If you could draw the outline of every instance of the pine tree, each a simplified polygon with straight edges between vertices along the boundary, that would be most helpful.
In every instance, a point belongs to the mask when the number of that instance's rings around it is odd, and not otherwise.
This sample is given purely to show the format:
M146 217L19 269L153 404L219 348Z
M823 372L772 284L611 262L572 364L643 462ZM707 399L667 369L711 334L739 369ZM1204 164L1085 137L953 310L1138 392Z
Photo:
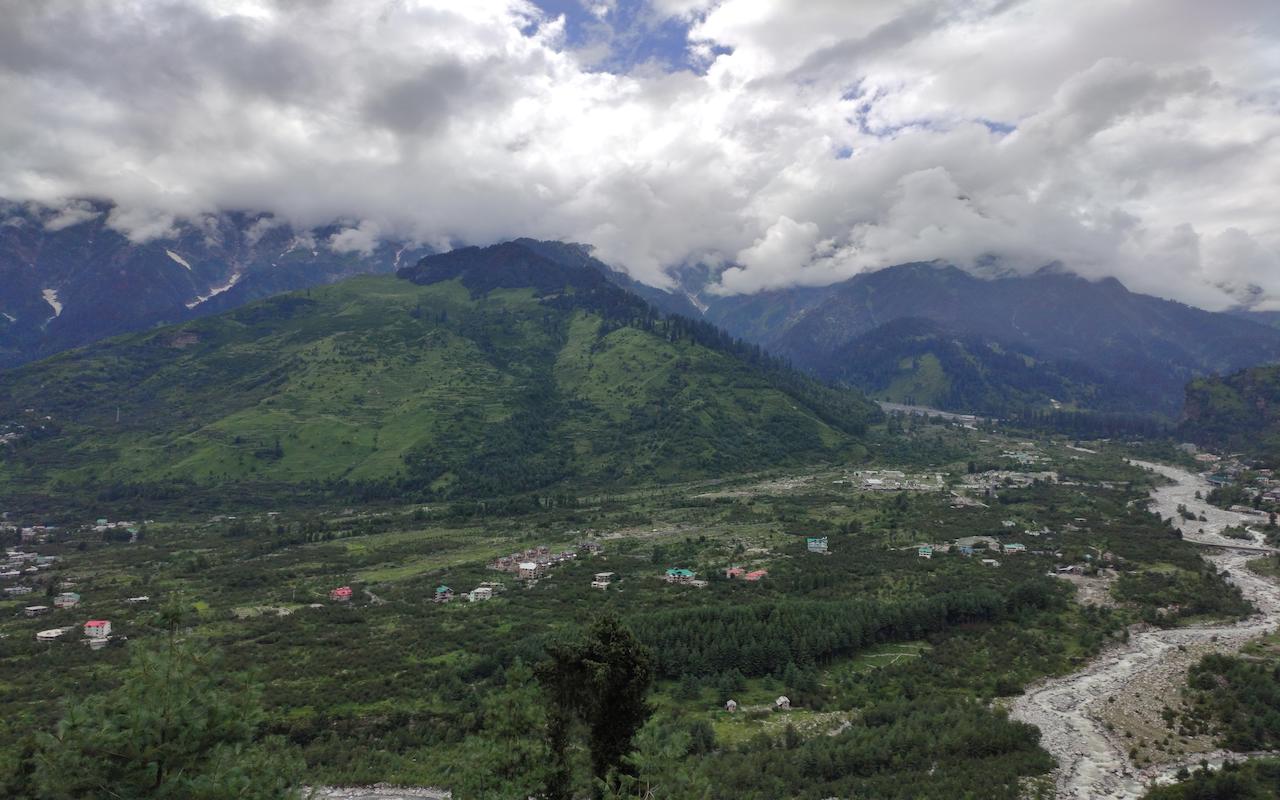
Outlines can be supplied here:
M586 724L592 773L597 782L602 781L614 770L630 775L630 766L623 761L631 751L633 737L653 713L647 699L654 672L651 653L615 617L605 616L593 623L585 637L575 640L556 642L548 647L548 661L538 666L537 675L548 695L548 742L554 764L547 785L548 798L569 797L571 770L567 761L568 742L574 720Z
M111 798L191 798L195 800L272 800L297 797L302 760L284 752L277 743L259 741L256 734L264 716L256 688L220 672L214 654L176 636L176 614L170 611L162 618L170 624L168 641L158 647L137 646L117 688L98 696L87 697L69 703L55 733L41 735L34 758L35 795L48 800L93 800Z

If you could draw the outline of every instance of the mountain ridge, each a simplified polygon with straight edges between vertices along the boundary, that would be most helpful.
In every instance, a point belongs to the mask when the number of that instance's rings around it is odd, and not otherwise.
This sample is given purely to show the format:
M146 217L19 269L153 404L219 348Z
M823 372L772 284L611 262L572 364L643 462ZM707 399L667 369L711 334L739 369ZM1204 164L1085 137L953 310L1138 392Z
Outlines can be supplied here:
M862 458L865 428L880 412L858 393L829 388L707 324L661 313L587 267L556 265L525 247L505 245L425 258L401 277L369 276L262 300L230 312L104 341L0 374L0 425L19 437L0 451L0 481L31 502L54 495L127 503L143 497L207 503L212 495L271 505L317 500L435 500L626 485L832 458Z
M781 290L769 301L776 307L790 302L796 313L774 317L780 324L760 325L760 299L730 297L712 304L708 317L734 334L752 340L821 377L838 380L855 369L842 361L854 341L900 318L928 319L954 334L975 337L1075 374L1092 374L1100 382L1080 396L1096 398L1087 407L1112 411L1148 410L1176 418L1185 382L1201 375L1280 360L1279 332L1252 321L1131 292L1114 278L1093 282L1067 272L1041 271L1025 277L981 279L949 265L920 263L882 269L818 290Z

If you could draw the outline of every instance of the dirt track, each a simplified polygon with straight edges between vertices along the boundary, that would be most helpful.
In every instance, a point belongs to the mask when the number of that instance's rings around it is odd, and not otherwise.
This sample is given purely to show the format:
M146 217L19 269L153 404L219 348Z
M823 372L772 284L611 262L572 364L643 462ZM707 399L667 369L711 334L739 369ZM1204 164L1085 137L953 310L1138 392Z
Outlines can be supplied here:
M1258 556L1257 552L1210 551L1204 556L1220 570L1229 571L1230 578L1261 613L1239 623L1171 629L1147 629L1134 631L1128 642L1107 651L1079 672L1034 686L1012 704L1011 717L1036 725L1042 732L1042 745L1059 761L1056 783L1058 798L1139 798L1153 781L1169 779L1183 763L1166 764L1141 770L1130 763L1127 755L1130 743L1107 731L1100 718L1107 699L1176 667L1171 663L1179 645L1234 651L1251 639L1280 628L1280 587L1246 570L1245 562ZM1169 466L1133 461L1136 465L1157 471L1176 483L1153 491L1153 512L1178 520L1177 507L1181 503L1198 515L1203 513L1208 522L1186 523L1185 539L1201 544L1228 548L1246 543L1218 535L1225 527L1251 521L1242 515L1218 509L1194 497L1197 490L1207 495L1210 486L1197 475ZM1205 760L1220 762L1227 753L1196 754L1187 765ZM1254 542L1251 547L1264 550L1262 542Z

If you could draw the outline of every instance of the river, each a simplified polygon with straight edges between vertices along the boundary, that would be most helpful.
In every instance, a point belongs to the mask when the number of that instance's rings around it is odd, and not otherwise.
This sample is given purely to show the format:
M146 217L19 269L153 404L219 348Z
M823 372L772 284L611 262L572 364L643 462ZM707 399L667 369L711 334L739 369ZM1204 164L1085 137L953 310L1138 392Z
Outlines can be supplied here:
M1211 550L1204 557L1228 575L1260 613L1238 623L1202 625L1172 629L1144 629L1134 632L1126 643L1110 648L1080 671L1034 685L1011 705L1012 718L1036 725L1042 733L1041 745L1057 759L1059 768L1055 775L1057 798L1140 798L1152 782L1169 780L1180 767L1196 765L1203 759L1217 764L1230 755L1224 752L1196 755L1187 761L1139 769L1128 759L1129 744L1107 731L1097 714L1102 704L1122 687L1132 685L1160 666L1181 645L1203 645L1226 651L1239 650L1247 641L1280 628L1280 586L1247 570L1245 562L1273 549L1265 546L1258 535L1252 544L1223 537L1220 532L1228 526L1255 523L1257 519L1213 507L1194 496L1198 490L1205 496L1212 487L1198 475L1165 465L1133 460L1134 464L1160 473L1174 483L1153 490L1151 510L1164 518L1173 517L1183 530L1185 540L1209 546L1232 548L1247 544L1257 551ZM1178 505L1206 518L1206 522L1180 521Z

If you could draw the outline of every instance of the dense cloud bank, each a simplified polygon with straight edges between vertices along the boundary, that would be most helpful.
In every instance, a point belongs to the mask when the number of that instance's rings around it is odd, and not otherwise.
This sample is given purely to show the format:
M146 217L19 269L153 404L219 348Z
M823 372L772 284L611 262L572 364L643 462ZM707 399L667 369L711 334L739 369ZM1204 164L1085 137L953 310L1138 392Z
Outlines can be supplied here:
M438 247L528 235L591 242L603 258L659 286L682 263L723 264L722 291L743 292L796 283L822 284L897 262L942 259L981 270L1033 270L1055 261L1086 276L1116 275L1132 288L1216 309L1240 303L1280 309L1280 21L1272 0L1124 0L996 0L889 2L882 0L652 0L625 15L630 29L583 46L565 34L566 19L521 0L188 0L0 0L0 197L49 203L63 209L50 224L73 225L90 211L67 198L113 199L112 224L138 240L163 235L176 217L229 208L266 210L301 227L351 219L337 246L364 250L382 235L411 236ZM599 50L674 21L687 30L683 69L652 61L622 65ZM604 0L583 4L605 29L619 9Z

